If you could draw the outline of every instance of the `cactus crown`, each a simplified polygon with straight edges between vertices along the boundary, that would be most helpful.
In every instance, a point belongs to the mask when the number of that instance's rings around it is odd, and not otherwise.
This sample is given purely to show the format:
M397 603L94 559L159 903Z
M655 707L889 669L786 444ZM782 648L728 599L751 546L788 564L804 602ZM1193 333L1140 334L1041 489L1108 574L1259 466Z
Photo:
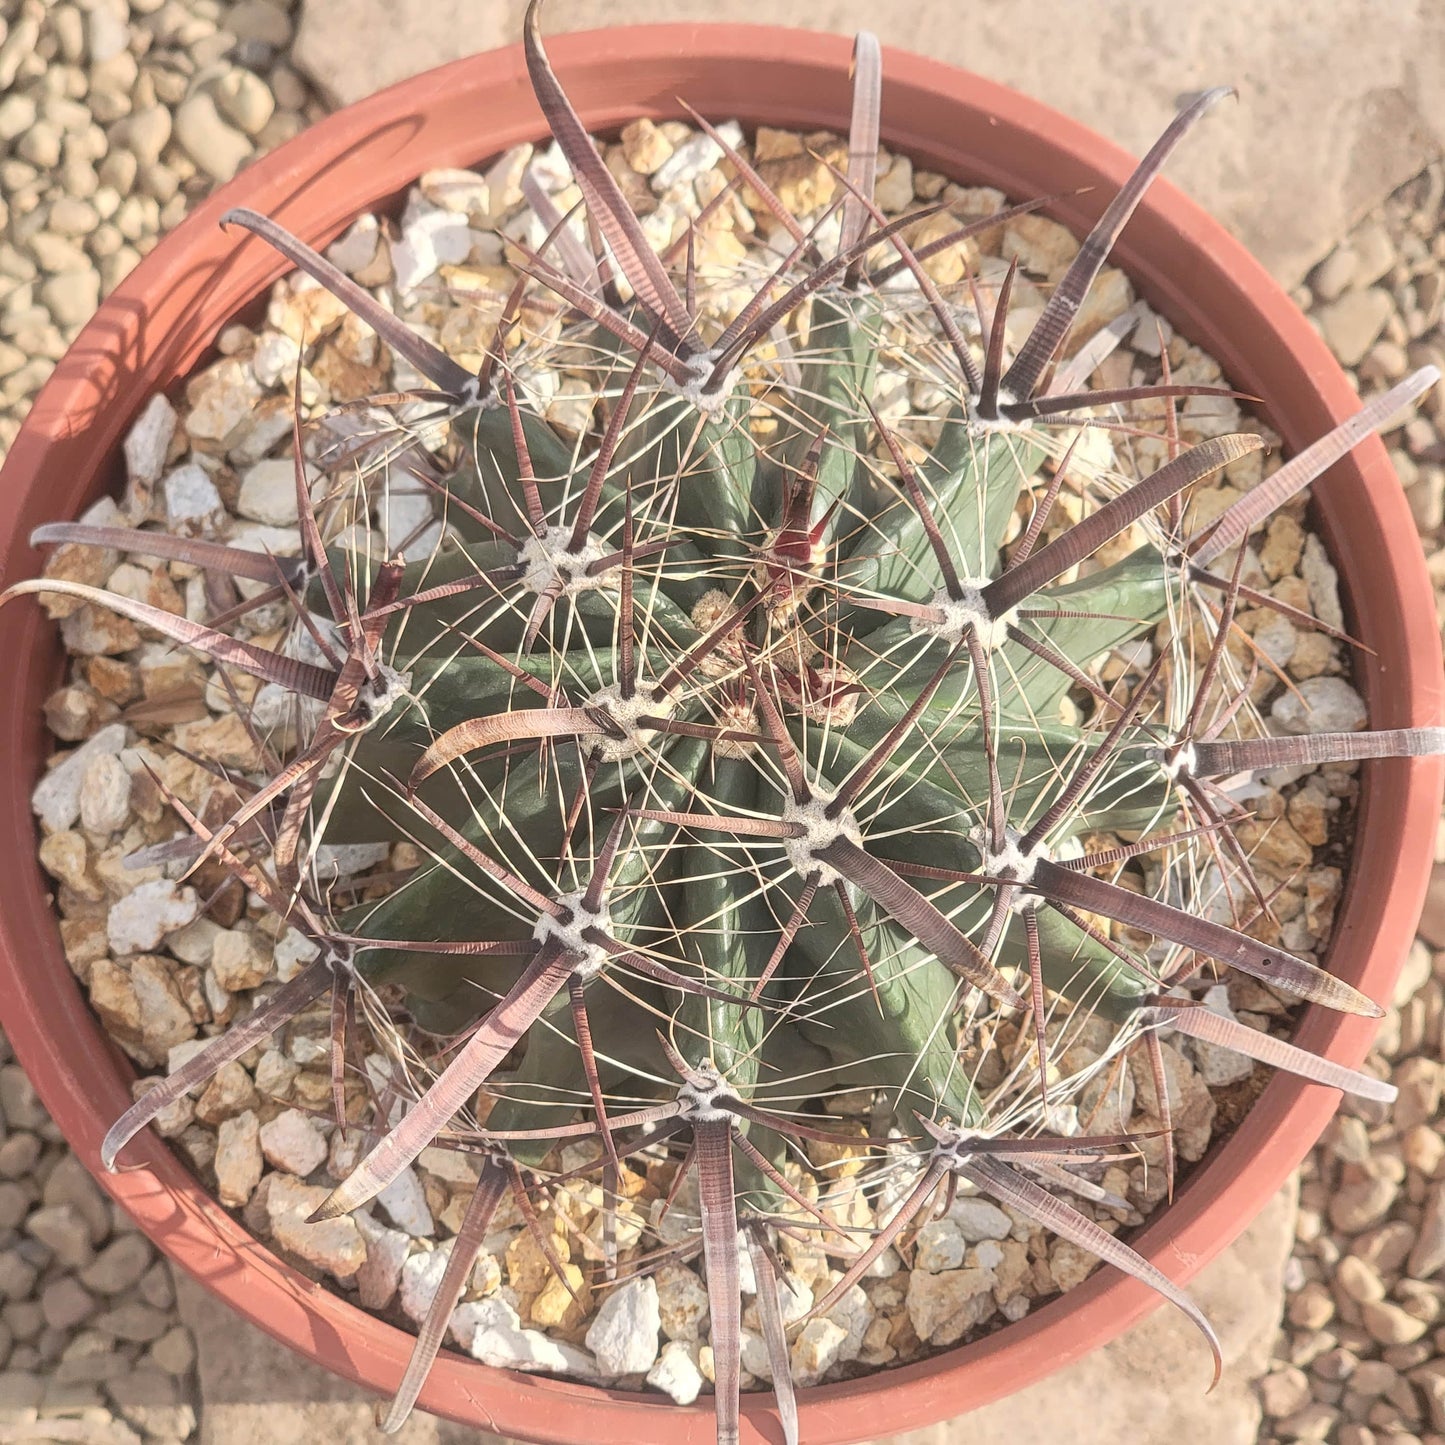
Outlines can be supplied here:
M494 1212L510 1189L526 1202L558 1140L597 1140L595 1171L613 1196L637 1152L671 1138L689 1147L711 1303L719 1440L737 1439L739 1243L751 1253L785 1429L796 1432L772 1231L847 1230L799 1180L800 1145L879 1147L866 1186L913 1170L886 1223L839 1247L848 1265L814 1313L838 1300L942 1187L964 1181L1152 1284L1212 1332L1184 1294L1058 1192L1099 1193L1076 1169L1135 1147L1131 1137L1060 1133L1058 1110L1088 1081L1057 1066L1079 1028L1108 1023L1107 1057L1142 1048L1162 1075L1157 1039L1170 1028L1372 1098L1389 1088L1199 1007L1187 984L1211 960L1298 998L1370 1016L1380 1009L1315 963L1248 934L1271 903L1252 877L1221 778L1291 764L1441 750L1439 729L1303 738L1230 737L1249 680L1225 650L1241 588L1238 547L1253 526L1437 379L1421 371L1193 533L1184 518L1190 489L1262 447L1256 435L1221 434L1184 449L1172 427L1173 399L1221 390L1172 382L1111 392L1083 389L1092 365L1063 361L1071 326L1110 247L1171 150L1223 92L1210 91L1180 113L1103 216L1019 346L1007 334L1017 262L962 304L941 292L924 263L999 215L911 246L873 204L881 61L872 36L858 37L852 134L835 201L804 228L721 133L697 119L776 221L771 250L724 270L697 259L704 218L658 254L547 65L533 3L525 43L538 98L582 195L582 215L561 216L535 191L544 244L517 247L522 274L480 375L444 355L303 243L255 213L229 214L345 300L418 376L396 458L443 499L446 535L422 554L376 559L338 544L348 508L332 496L319 523L295 438L305 559L297 563L159 534L56 525L39 537L163 551L264 584L307 617L291 657L117 596L110 606L305 700L309 726L290 762L219 828L186 815L204 857L219 858L321 948L316 961L135 1105L107 1139L107 1161L166 1104L316 1000L399 986L418 1027L457 1041L319 1214L361 1207L432 1143L476 1153L482 1176L387 1428L411 1408ZM317 844L408 838L425 862L381 900L333 910L313 868ZM1144 425L1143 403L1168 416L1158 470L1125 483L1060 444L1096 425ZM1247 880L1258 908L1227 927L1194 906L1210 864ZM544 419L542 377L585 377L591 423L571 436ZM874 1097L873 1133L842 1133L808 1103L848 1089ZM1099 664L1168 623L1154 662L1104 684ZM1144 854L1160 860L1154 897L1101 876ZM541 296L555 321L540 337L518 323ZM336 1009L338 1108L347 1013ZM1148 949L1120 941L1112 921L1156 940ZM498 1097L482 1123L474 1101L489 1082ZM1017 1041L1008 1059L985 1059L1005 1031ZM1085 846L1099 832L1134 840L1106 850ZM352 496L386 484L374 465ZM437 443L420 447L419 401Z

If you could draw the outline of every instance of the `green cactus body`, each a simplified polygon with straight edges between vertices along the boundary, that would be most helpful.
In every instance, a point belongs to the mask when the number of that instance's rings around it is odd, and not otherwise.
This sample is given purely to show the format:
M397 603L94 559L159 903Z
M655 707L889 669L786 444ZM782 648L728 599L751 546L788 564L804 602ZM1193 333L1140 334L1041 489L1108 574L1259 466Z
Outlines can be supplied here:
M623 511L630 509L638 549L664 531L670 544L631 568L636 686L656 682L735 609L754 610L655 710L676 722L758 733L743 661L767 668L805 768L821 789L835 790L910 709L948 654L949 643L866 602L931 603L942 586L925 522L879 473L861 400L873 386L880 298L829 292L814 300L798 404L765 389L766 436L752 434L747 383L706 418L680 398L640 389L598 499L591 533L620 552ZM472 720L564 706L583 710L619 683L620 568L556 602L529 648L523 641L536 594L525 579L476 588L399 610L386 635L396 665L411 672L411 704L356 740L347 771L317 794L329 841L412 837L435 859L385 901L355 911L347 926L361 937L526 940L534 926L414 814L401 781L438 736ZM612 809L778 818L787 791L763 742L714 743L655 734L632 757L597 763L589 737L481 750L422 781L417 795L536 887L559 887L569 807L585 791L577 852L586 858ZM870 897L848 885L872 978L865 974L839 900L824 890L763 997L797 1011L771 1026L770 1052L819 1047L842 1073L891 1092L896 1123L916 1134L915 1110L976 1123L979 1106L958 1064L954 1017L969 990ZM643 820L621 852L613 921L655 954L746 996L761 976L803 883L780 843ZM981 857L968 839L987 805L988 778L975 683L963 663L949 670L857 817L870 850L890 861L978 869ZM957 410L918 472L951 551L981 583L998 572L1008 522L1046 453L1026 435L979 436ZM999 769L1010 778L1012 814L1024 820L1048 806L1092 736L1063 718L1070 677L1012 641L997 646ZM1175 583L1162 553L1148 547L1101 571L1039 592L1033 633L1083 668L1159 623ZM480 1016L519 974L520 962L370 948L362 957L368 978L404 985L421 1024L451 1033ZM661 1012L676 1010L678 1048L695 1065L710 1059L744 1098L757 1086L767 1013L643 985L642 997ZM515 536L525 537L528 513L509 408L498 403L461 420L466 456L450 488ZM1136 835L1174 815L1168 782L1124 753L1066 819L1054 842L1086 829ZM1066 924L1051 925L1046 973L1051 988L1104 1001L1122 1019L1148 991L1144 979ZM517 415L551 536L572 528L597 450L572 445L519 403ZM546 1114L541 1094L582 1088L565 1008L557 1001L528 1040L516 1092L501 1105L510 1130ZM403 599L517 563L519 549L457 514L459 539L403 574ZM967 934L982 925L992 890L962 884L935 892L934 901ZM619 1033L649 1038L657 1022L636 1004L609 993ZM1022 964L1019 929L1008 928L1000 959ZM604 392L612 405L626 372L618 361Z

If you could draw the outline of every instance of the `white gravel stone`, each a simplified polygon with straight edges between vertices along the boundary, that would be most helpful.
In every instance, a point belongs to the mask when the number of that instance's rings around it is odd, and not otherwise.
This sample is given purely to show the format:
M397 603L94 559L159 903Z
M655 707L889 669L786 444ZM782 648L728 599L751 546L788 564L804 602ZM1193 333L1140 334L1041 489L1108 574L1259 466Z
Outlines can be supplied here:
M933 1274L918 1271L909 1275L907 1305L911 1322L920 1339L935 1344L949 1344L958 1340L966 1330L983 1322L994 1310L992 1287L994 1277L992 1271L975 1268L968 1268Z
M326 1188L308 1186L284 1173L269 1178L266 1201L273 1237L280 1246L339 1279L353 1278L365 1262L367 1248L353 1217L345 1216L313 1224L306 1223L307 1219L330 1193Z
M425 1173L450 1184L465 1185L475 1184L479 1176L479 1168L475 1157L454 1149L432 1146L422 1151L418 1158L417 1164Z
M1344 629L1345 621L1339 597L1338 573L1329 560L1322 543L1316 534L1307 534L1298 572L1308 585L1311 607L1315 616L1328 625L1337 629Z
M47 223L49 230L62 237L83 237L89 235L99 223L99 215L91 204L78 196L60 195L52 202L47 215Z
M806 1284L784 1272L777 1280L779 1310L785 1325L791 1325L803 1319L814 1306L814 1291Z
M745 1372L770 1383L774 1377L766 1340L759 1331L744 1327L739 1331L739 1349L741 1365Z
M856 1359L862 1348L864 1338L875 1317L873 1306L861 1285L854 1284L828 1313L827 1318L844 1330L846 1336L839 1348L839 1359L846 1361ZM807 1308L813 1305L810 1291Z
M560 147L555 141L535 153L531 165L532 174L548 194L555 194L572 183L574 174Z
M220 1018L225 1017L233 1001L233 995L219 984L213 971L208 970L203 976L202 982L207 1005L211 1010L213 1017Z
M289 1043L289 1053L294 1062L303 1067L328 1063L330 1056L330 1043L328 1039L309 1033L301 1033L292 1037Z
M708 1294L702 1282L690 1269L675 1265L665 1265L656 1274L660 1326L670 1340L696 1341L709 1313Z
M1334 301L1354 281L1359 270L1359 259L1347 244L1341 244L1315 269L1310 278L1311 289L1317 300Z
M390 846L385 843L359 843L355 844L324 844L316 849L314 866L317 876L324 879L348 878L386 861L390 853Z
M264 1158L275 1168L300 1177L308 1176L322 1164L327 1154L326 1138L314 1117L295 1109L287 1109L260 1127L259 1138Z
M539 1331L496 1324L474 1330L468 1353L483 1363L496 1368L565 1375L586 1379L596 1379L600 1373L597 1362L587 1352L567 1343L553 1340Z
M685 1406L694 1402L701 1391L704 1379L687 1345L676 1339L665 1344L660 1355L646 1377L648 1383L673 1398L675 1402Z
M1271 706L1271 717L1279 732L1290 734L1313 734L1362 730L1367 725L1367 712L1364 701L1356 689L1340 677L1319 676L1299 682L1296 690L1283 691Z
M296 341L281 332L268 330L262 334L251 357L251 369L257 380L266 388L277 388L293 380L301 355L300 348Z
M432 205L455 214L486 216L490 210L490 189L486 177L470 170L451 168L441 168L424 173L417 183L422 196ZM531 145L523 148L530 157Z
M374 509L376 525L383 535L385 548L388 553L398 550L406 543L408 557L425 557L440 537L440 529L434 524L435 510L432 495L417 484L398 479L377 499Z
M193 438L203 441L225 441L250 420L263 391L246 363L237 357L226 357L194 379L188 388L190 406L185 423L187 433ZM285 413L276 413L275 434L266 439L266 448L291 430L291 420Z
M40 232L30 238L30 248L42 270L48 273L55 273L83 269L87 264L85 253L75 241L45 232ZM24 355L22 351L12 365L8 353L6 360L6 374L12 374L23 363Z
M334 1130L329 1143L327 1169L333 1179L340 1180L347 1178L353 1172L366 1150L365 1137L355 1130L343 1135L340 1130ZM290 1065L296 1073L295 1065Z
M98 526L124 526L124 519L121 509L110 495L98 499L81 513L80 520ZM112 555L118 558L118 554L105 549L107 555Z
M1407 1272L1412 1279L1425 1280L1436 1274L1445 1264L1445 1183L1434 1183L1428 1194L1417 1234L1407 1263Z
M660 1318L656 1283L649 1277L631 1279L608 1294L586 1334L586 1344L596 1357L600 1369L606 1374L621 1375L647 1372L657 1359Z
M375 258L380 236L380 226L375 216L367 214L360 217L335 241L325 250L327 258L350 277L368 268Z
M242 479L237 500L237 511L244 517L276 528L288 528L296 526L298 514L295 468L292 458L262 460L250 468Z
M1287 667L1298 645L1298 631L1286 617L1274 615L1266 618L1256 629L1254 636L1256 646L1279 668Z
M218 931L212 942L211 973L219 987L229 993L257 987L272 974L272 960L263 936L252 930L235 929Z
M173 531L187 533L214 532L225 520L225 508L217 488L204 468L195 463L188 463L174 470L165 478L164 491L168 527Z
M412 215L404 222L400 239L392 244L391 255L397 289L404 293L415 289L434 275L442 264L458 264L466 260L474 243L474 234L465 215L457 215L441 209L430 209Z
M165 395L157 393L147 404L127 434L124 444L124 452L129 480L134 485L153 486L163 472L178 422L177 413Z
M27 13L17 18L10 27L8 37L0 47L0 90L8 89L19 74L22 62L32 57L40 32L39 19L33 14Z
M236 520L231 527L228 543L233 546L274 556L298 556L302 550L299 530L295 524L277 526L246 520ZM251 579L237 578L237 585L243 596L254 597L266 589L266 584Z
M737 1236L737 1243L740 1292L745 1295L756 1294L757 1287L751 1252L746 1234L740 1230Z
M913 166L910 158L903 155L893 156L891 166L877 177L874 195L875 204L886 214L895 214L904 210L913 201Z
M954 1219L946 1218L939 1220L930 1220L918 1232L914 1267L933 1273L961 1267L966 1249L966 1242L960 1226Z
M807 1323L794 1341L791 1350L792 1375L795 1386L804 1388L817 1384L839 1358L841 1348L847 1337L847 1331L827 1318L815 1318Z
M1008 1238L1012 1228L1012 1222L1006 1213L988 1200L959 1193L955 1199L947 1217L957 1224L965 1240L971 1244L984 1240L1002 1240Z
M130 816L131 776L117 754L103 753L89 761L82 783L81 823L86 830L98 834L108 834L124 828Z
M225 11L225 22L228 29L240 39L258 41L277 50L289 44L293 28L291 19L284 7L269 0L240 0Z
M314 961L320 954L320 947L295 928L291 928L275 945L274 956L276 975L283 982L289 982L308 964Z
M149 953L157 949L166 935L191 923L199 912L199 899L194 889L169 879L157 879L140 885L110 908L107 918L107 936L112 952L117 955Z
M520 1330L520 1318L515 1308L504 1295L496 1295L481 1300L465 1302L454 1309L449 1326L450 1334L461 1348L468 1350L477 1331L487 1329Z
M400 1280L400 1304L407 1316L419 1325L423 1321L441 1283L454 1242L449 1238L433 1250L420 1251L407 1258L402 1266Z
M356 1276L360 1303L364 1309L384 1310L395 1298L401 1279L403 1266L411 1246L411 1238L402 1231L385 1227L364 1211L353 1216L366 1245L367 1257Z
M85 1218L93 1240L99 1242L108 1237L111 1227L110 1204L93 1177L74 1154L68 1153L56 1161L44 1183L41 1196L45 1205L69 1204Z
M499 221L512 209L522 202L521 180L532 158L533 146L528 142L511 148L488 167L485 176L487 187L486 218L494 224Z
M376 1203L383 1209L394 1225L414 1238L431 1238L435 1233L435 1224L427 1204L420 1180L413 1169L408 1168L376 1195Z
M699 175L715 166L722 157L723 151L712 138L702 133L696 133L676 147L672 154L651 176L650 183L655 194L662 195L680 183L691 183ZM718 132L728 144L738 148L743 142L741 127L733 120L716 127Z
M262 458L291 433L292 425L290 411L285 408L248 408L239 415L232 431L224 433L228 459L237 466L249 465ZM259 385L248 372L247 380L259 389Z
M264 1097L284 1099L299 1072L299 1067L276 1048L268 1048L257 1062L254 1075L255 1086ZM340 1138L339 1132L333 1138Z
M1205 1084L1212 1088L1226 1087L1249 1077L1253 1071L1253 1061L1243 1054L1200 1040L1189 1040L1197 1069ZM1235 1020L1236 1016L1229 1003L1227 986L1217 985L1209 989L1202 998L1205 1007L1222 1017Z
M48 832L60 832L72 828L80 817L85 773L93 759L104 754L118 755L127 743L127 729L123 723L114 723L103 727L81 746L47 772L32 792L32 808Z
M175 974L176 965L165 959L146 953L133 959L129 975L138 1014L140 1030L146 1049L157 1060L168 1055L169 1050L175 1043L192 1040L196 1031L196 1022L180 995Z
M195 919L191 924L168 935L166 942L167 951L182 962L203 967L210 963L215 939L223 930L212 920L202 916Z
M229 1207L242 1208L248 1203L261 1177L263 1169L263 1156L260 1143L260 1126L255 1112L249 1110L222 1121L217 1132L217 1143L214 1163L220 1200Z

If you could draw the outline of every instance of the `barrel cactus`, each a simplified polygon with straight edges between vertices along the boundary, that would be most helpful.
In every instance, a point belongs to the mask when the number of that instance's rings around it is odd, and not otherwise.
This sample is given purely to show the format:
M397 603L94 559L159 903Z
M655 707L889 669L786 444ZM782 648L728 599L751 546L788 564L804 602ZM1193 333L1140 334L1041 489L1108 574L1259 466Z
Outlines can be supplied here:
M858 37L852 129L835 201L804 227L708 121L735 179L774 217L773 247L726 270L696 262L697 225L659 255L566 98L546 59L533 0L525 43L536 95L583 197L578 216L533 196L545 243L512 242L521 273L480 374L464 369L302 242L255 213L228 215L343 299L420 378L390 463L435 490L447 525L421 555L373 556L346 526L348 504L388 484L384 467L356 468L318 504L295 444L304 558L292 561L157 532L54 523L37 537L181 558L250 580L255 601L289 599L297 620L286 652L77 583L42 579L9 592L71 591L294 694L305 727L284 765L221 825L188 814L193 860L219 859L316 945L317 959L137 1102L107 1138L106 1163L167 1104L330 995L336 1108L342 1120L348 1029L390 989L416 1030L449 1041L433 1060L411 1057L414 1096L317 1213L326 1218L363 1206L431 1145L476 1155L481 1176L406 1376L381 1423L396 1429L414 1403L496 1210L511 1193L534 1223L565 1143L595 1141L586 1170L617 1200L645 1150L685 1147L710 1298L718 1440L738 1439L740 1274L751 1267L786 1434L797 1437L774 1231L828 1232L844 1266L813 1311L827 1310L945 1187L971 1186L1150 1283L1212 1332L1184 1293L1066 1197L1102 1198L1086 1166L1142 1146L1135 1136L1067 1133L1059 1112L1089 1079L1059 1066L1079 1029L1108 1024L1107 1057L1140 1049L1161 1079L1160 1034L1173 1030L1378 1100L1390 1087L1201 1007L1191 986L1222 965L1293 997L1368 1016L1380 1008L1316 963L1255 937L1272 901L1252 874L1223 778L1296 764L1442 750L1440 729L1275 739L1246 726L1249 678L1227 648L1237 604L1284 606L1242 587L1242 541L1278 506L1436 382L1420 371L1198 528L1190 522L1190 490L1260 450L1260 436L1226 433L1183 447L1173 426L1175 399L1221 391L1187 383L1088 391L1089 365L1065 359L1071 328L1115 239L1173 148L1224 92L1208 91L1180 113L1104 213L1018 347L1007 336L1016 265L945 296L925 265L930 254L1038 203L956 226L915 248L872 201L881 94L877 41ZM315 864L320 844L406 839L423 863L381 898L335 908ZM840 1219L810 1175L808 1144L865 1154L864 1186L893 1193L867 1228ZM1161 464L1133 481L1094 468L1062 440L1108 426L1153 430ZM559 371L587 379L590 423L573 436L546 420L537 378ZM610 1207L597 1285L679 1251L619 1229ZM1210 869L1258 896L1228 925L1201 906ZM817 1102L852 1090L872 1104L868 1132L844 1132ZM928 414L884 404L901 379L944 399ZM1152 857L1156 896L1120 885L1119 868ZM530 334L517 319L541 295L559 324ZM1166 1089L1161 1086L1162 1165L1172 1180Z

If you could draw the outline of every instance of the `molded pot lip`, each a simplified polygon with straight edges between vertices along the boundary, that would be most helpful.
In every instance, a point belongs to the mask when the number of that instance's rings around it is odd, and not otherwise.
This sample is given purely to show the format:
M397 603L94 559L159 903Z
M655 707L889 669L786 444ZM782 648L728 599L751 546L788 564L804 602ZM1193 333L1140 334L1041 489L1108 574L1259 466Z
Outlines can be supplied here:
M158 245L101 307L43 389L0 472L0 576L8 583L38 570L26 537L39 521L72 514L118 479L119 444L141 404L194 369L224 325L286 268L259 242L217 229L224 210L242 204L268 213L318 244L431 168L472 164L543 132L518 45L432 70L339 112L242 172ZM130 1147L120 1174L99 1172L99 1140L129 1101L132 1070L107 1040L65 963L37 861L29 795L47 749L39 703L58 678L59 648L35 607L0 610L0 654L10 666L16 705L0 714L0 754L8 758L0 811L0 1019L44 1103L78 1154L160 1249L244 1316L313 1361L382 1392L398 1382L412 1339L306 1279L258 1246L149 1131ZM1259 396L1288 447L1298 449L1354 410L1355 394L1322 341L1275 283L1226 231L1168 183L1155 183L1113 257L1155 307L1216 358L1236 385ZM804 130L847 130L849 39L767 27L680 24L558 36L548 44L555 65L589 127L603 132L639 115L678 115L677 94L707 114ZM1059 195L1049 212L1078 230L1096 216L1133 165L1123 151L1033 100L938 62L886 49L883 142L929 168L1022 196ZM1316 490L1318 518L1346 590L1353 633L1368 645L1359 679L1377 726L1438 724L1445 690L1432 594L1412 519L1380 441L1372 439L1335 467ZM1102 1268L1080 1287L985 1340L905 1367L799 1393L802 1438L822 1445L922 1427L1012 1393L1120 1333L1156 1303L1145 1288ZM1366 763L1354 854L1329 961L1369 995L1387 1002L1425 897L1442 792L1440 760ZM1338 1103L1335 1092L1276 1076L1248 1117L1133 1242L1175 1279L1187 1280L1250 1221L1316 1140ZM714 1439L711 1401L684 1408L663 1399L491 1369L446 1353L422 1393L421 1406L446 1417L533 1440L621 1445L652 1438L702 1445ZM1374 1026L1311 1008L1296 1037L1348 1065L1364 1057ZM744 1397L744 1439L776 1439L771 1395ZM1198 1388L1207 1385L1207 1355L1201 1345Z

